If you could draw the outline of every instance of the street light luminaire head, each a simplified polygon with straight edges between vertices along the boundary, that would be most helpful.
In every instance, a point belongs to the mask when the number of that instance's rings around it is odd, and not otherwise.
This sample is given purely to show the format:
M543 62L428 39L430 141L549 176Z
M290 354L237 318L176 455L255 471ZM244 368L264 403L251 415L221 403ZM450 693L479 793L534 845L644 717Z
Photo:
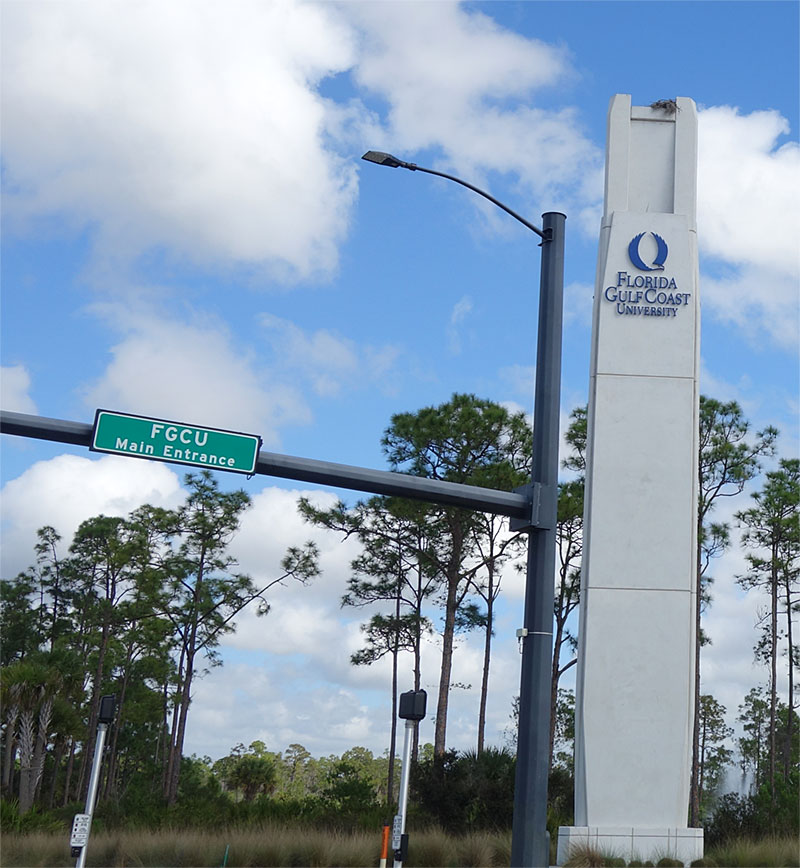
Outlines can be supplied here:
M401 167L408 168L409 164L397 158L390 154L383 152L370 150L362 156L364 160L393 168Z

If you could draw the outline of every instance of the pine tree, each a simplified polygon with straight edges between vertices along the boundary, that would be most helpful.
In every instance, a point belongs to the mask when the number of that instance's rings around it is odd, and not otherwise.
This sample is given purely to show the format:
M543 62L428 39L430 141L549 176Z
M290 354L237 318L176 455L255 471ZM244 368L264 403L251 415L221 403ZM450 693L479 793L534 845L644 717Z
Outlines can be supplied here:
M785 617L785 635L788 646L788 684L789 706L793 711L794 649L792 619L800 572L800 461L796 459L780 460L778 470L767 473L763 489L753 494L754 506L736 514L737 521L744 530L742 542L747 550L748 572L737 580L745 589L762 588L769 594L769 607L764 620L761 638L755 649L757 656L769 665L769 756L768 779L773 803L775 798L776 761L778 756L777 739L779 621L782 613ZM789 714L787 738L790 745L792 718ZM788 778L789 769L786 764L782 770L784 778ZM785 749L784 754L788 758L790 751Z
M773 454L777 430L771 426L751 436L750 425L736 401L725 403L700 395L699 406L698 506L697 517L697 550L696 554L697 588L695 614L696 641L695 654L694 717L690 797L690 825L697 827L700 821L699 776L700 705L701 685L700 648L708 641L702 630L702 614L711 600L709 589L712 579L707 571L712 558L722 553L729 543L729 528L725 523L711 522L711 515L717 502L722 498L737 496L760 471L760 460Z
M527 479L530 459L530 432L523 414L511 414L498 404L468 395L455 394L450 401L437 407L427 407L415 413L394 414L382 442L392 469L424 477L462 483L494 486L501 477L508 481ZM440 580L441 602L444 612L442 636L442 654L436 714L434 750L438 757L444 756L453 653L458 611L469 595L472 583L484 565L476 541L476 531L481 519L467 510L441 506L429 508L429 522L436 531L432 536L436 543L428 552Z
M170 738L164 780L164 796L171 805L177 800L182 755L193 680L196 674L199 655L203 655L213 666L219 662L217 647L221 638L234 630L233 618L252 602L259 601L258 614L267 614L269 605L264 595L270 588L289 577L305 582L318 573L316 548L309 542L304 549L290 549L282 564L283 574L259 588L248 575L235 572L236 561L228 552L229 543L238 529L241 515L250 505L250 498L244 491L222 492L211 472L203 471L200 475L188 474L185 480L189 493L186 502L169 521L174 521L174 533L180 537L180 543L172 557L165 560L171 582L171 598L167 612L176 637L177 668L175 690L171 716Z
M705 819L709 815L713 802L723 778L725 770L732 760L733 751L726 746L726 742L733 734L733 730L726 724L725 717L726 709L709 694L701 696L700 705L699 795L701 808L701 818Z

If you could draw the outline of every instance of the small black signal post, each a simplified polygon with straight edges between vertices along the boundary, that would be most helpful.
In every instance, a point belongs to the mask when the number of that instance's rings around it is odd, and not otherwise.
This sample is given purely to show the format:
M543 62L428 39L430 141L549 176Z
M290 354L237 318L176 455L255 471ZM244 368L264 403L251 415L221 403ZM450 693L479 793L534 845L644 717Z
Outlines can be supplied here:
M427 695L425 690L415 691L411 690L400 695L398 716L406 721L404 746L401 774L398 812L394 819L392 834L392 848L394 852L394 868L401 868L407 857L408 849L408 836L405 830L410 772L411 743L416 722L425 718Z
M86 860L86 853L99 782L100 770L106 735L109 726L113 721L116 705L116 696L112 694L101 697L98 715L97 735L85 809L85 813L75 815L70 840L71 856L77 859L75 868L84 868Z

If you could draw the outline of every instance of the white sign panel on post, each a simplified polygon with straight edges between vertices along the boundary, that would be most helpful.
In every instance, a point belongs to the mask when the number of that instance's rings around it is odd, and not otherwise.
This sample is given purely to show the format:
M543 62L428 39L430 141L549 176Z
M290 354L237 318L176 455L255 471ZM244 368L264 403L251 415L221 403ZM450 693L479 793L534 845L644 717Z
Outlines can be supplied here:
M88 841L91 822L91 815L83 813L81 814L76 814L74 818L71 832L70 843L70 847L85 847Z

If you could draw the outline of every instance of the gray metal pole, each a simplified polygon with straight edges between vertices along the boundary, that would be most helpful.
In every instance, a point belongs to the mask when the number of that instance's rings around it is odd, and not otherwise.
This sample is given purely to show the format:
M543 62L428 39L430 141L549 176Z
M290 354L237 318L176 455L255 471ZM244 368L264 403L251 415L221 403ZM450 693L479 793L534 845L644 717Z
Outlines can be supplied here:
M546 868L549 864L549 841L546 827L548 778L553 616L555 574L563 293L565 215L553 211L543 214L544 237L542 248L533 438L533 480L541 484L540 525L529 530L526 589L522 643L522 658L511 864L520 868Z
M395 827L393 831L393 844L396 851L401 845L398 838L405 834L410 772L411 745L415 726L417 721L409 719L405 721L405 736L402 762L398 812L395 818ZM403 862L395 857L392 868L401 868Z
M94 810L99 782L100 771L105 740L108 727L108 723L98 723L97 735L90 778L89 788L86 801L85 812L89 817L89 833L91 830L91 819ZM88 835L87 842L82 848L76 863L76 868L84 868L86 860L86 854L88 846Z

